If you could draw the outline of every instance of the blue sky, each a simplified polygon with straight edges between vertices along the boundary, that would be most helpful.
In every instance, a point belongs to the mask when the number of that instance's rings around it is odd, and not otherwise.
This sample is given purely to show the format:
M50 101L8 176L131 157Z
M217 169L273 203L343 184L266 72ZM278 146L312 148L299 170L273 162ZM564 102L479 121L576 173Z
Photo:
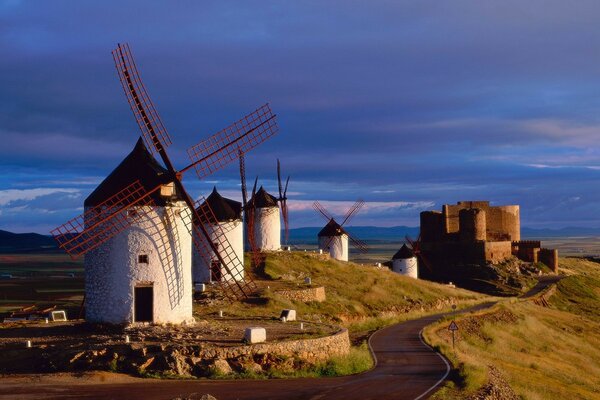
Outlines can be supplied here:
M118 42L130 42L143 79L175 144L170 149L177 167L186 166L185 149L268 101L279 117L280 133L247 156L248 172L274 193L276 157L282 160L284 173L292 176L290 188L291 226L314 226L323 223L309 205L318 199L335 214L342 214L353 201L362 197L368 205L353 221L353 225L418 225L418 212L461 200L489 199L496 204L521 204L522 225L531 227L600 226L600 68L600 3L596 1L418 1L307 1L303 2L255 1L102 2L72 1L37 2L0 0L0 230L45 232L81 212L82 201L133 147L139 134L117 78L110 52ZM239 197L238 172L234 164L201 183L191 174L185 179L193 195L208 194L213 185L232 197Z

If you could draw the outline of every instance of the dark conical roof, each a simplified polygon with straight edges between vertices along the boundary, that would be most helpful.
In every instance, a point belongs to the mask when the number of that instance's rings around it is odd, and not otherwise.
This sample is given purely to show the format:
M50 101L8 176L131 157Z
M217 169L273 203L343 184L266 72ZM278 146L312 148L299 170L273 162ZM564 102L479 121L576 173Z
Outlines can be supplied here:
M252 206L255 201L256 203L254 207L259 208L278 207L278 202L277 198L268 193L265 189L261 186L255 194L248 203L248 206Z
M330 220L324 228L318 233L318 237L322 237L341 236L342 234L346 234L347 236L347 232L332 218Z
M242 207L241 203L221 196L214 186L212 193L208 196L203 204L208 204L212 210L218 222L238 220L242 219L241 215Z
M139 180L143 187L148 191L152 190L161 184L165 184L173 181L169 176L168 172L148 151L140 137L131 153L102 181L102 182L87 198L84 203L85 207L99 205L137 180ZM166 199L157 191L154 198L157 205L165 205Z
M412 250L408 248L407 244L403 244L403 245L398 252L396 252L392 258L393 259L406 259L414 257L414 254Z

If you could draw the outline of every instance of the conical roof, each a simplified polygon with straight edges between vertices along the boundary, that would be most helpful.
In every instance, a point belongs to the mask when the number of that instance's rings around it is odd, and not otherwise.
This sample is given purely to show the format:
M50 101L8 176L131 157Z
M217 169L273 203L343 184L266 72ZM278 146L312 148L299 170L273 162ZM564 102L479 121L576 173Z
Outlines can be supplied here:
M403 245L398 252L396 252L392 258L393 259L404 259L413 258L414 254L412 250L405 244L403 244Z
M84 203L85 207L99 205L137 180L139 180L143 187L148 191L152 190L161 184L165 184L173 181L169 176L168 172L148 151L140 137L133 150L129 154L102 182L87 198ZM165 205L167 199L165 199L158 190L153 196L157 205Z
M347 236L347 232L332 218L330 220L324 228L318 233L318 237L324 237L341 236L342 234L346 234Z
M261 208L278 207L278 202L277 198L268 193L265 189L261 186L255 194L250 200L246 206L253 206L253 203L256 202L255 205L256 208Z
M218 222L238 220L242 220L241 213L242 207L241 203L221 196L214 186L212 193L208 196L203 204L208 204L212 210Z

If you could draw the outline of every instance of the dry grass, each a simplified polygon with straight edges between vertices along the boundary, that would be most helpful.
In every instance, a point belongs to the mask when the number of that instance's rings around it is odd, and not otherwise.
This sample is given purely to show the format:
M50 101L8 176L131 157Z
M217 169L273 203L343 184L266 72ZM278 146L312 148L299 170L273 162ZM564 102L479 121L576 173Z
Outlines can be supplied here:
M436 394L437 398L461 398L475 391L486 382L488 365L494 365L502 372L517 394L526 399L600 399L600 322L598 318L600 307L599 285L600 265L583 260L572 259L560 260L573 275L560 282L556 292L550 299L551 308L538 306L529 301L514 301L501 304L475 318L467 316L457 319L459 327L455 352L451 347L451 340L447 330L448 321L441 322L428 328L425 333L426 339L441 350L457 367L458 371L454 384L448 385ZM489 318L499 313L510 313L515 319ZM472 320L484 320L479 326L473 327Z
M291 308L296 309L301 319L339 324L349 327L351 331L371 331L398 321L449 308L451 304L468 305L483 301L487 296L431 282L404 277L384 269L332 260L327 260L301 252L280 252L267 255L263 280L258 283L264 289L261 294L262 300L254 303L245 302L226 305L218 304L207 306L196 307L197 316L204 317L216 314L222 308L226 314L235 316L248 315L278 316L282 309ZM279 288L305 288L304 277L311 277L313 286L325 286L327 301L320 303L305 303L290 301L277 294Z

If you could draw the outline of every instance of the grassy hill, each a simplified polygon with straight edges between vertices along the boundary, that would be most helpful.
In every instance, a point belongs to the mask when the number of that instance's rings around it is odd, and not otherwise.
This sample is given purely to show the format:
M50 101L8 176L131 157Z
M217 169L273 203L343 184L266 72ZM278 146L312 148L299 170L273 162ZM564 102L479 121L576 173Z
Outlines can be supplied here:
M339 324L348 327L357 341L365 337L367 333L386 325L427 313L437 312L443 309L449 310L452 304L467 306L483 300L488 297L480 294L431 282L413 279L395 274L387 269L330 260L312 253L296 252L280 252L267 254L264 271L260 276L258 283L261 288L261 297L258 301L229 304L218 302L200 305L195 310L199 318L217 313L219 309L230 315L263 315L270 313L277 317L282 309L293 308L299 313L299 318ZM299 289L309 287L304 282L304 277L311 277L312 286L325 286L327 301L320 303L315 302L305 303L290 301L278 294L278 290L289 289Z
M436 394L439 399L466 398L490 390L489 383L490 377L497 371L521 399L600 399L600 290L600 264L583 259L563 258L560 262L560 271L568 275L536 301L519 301L505 302L486 312L455 319L458 325L456 349L452 349L450 333L447 329L450 320L443 321L426 329L425 334L427 341L438 347L453 363L456 368L453 382Z

